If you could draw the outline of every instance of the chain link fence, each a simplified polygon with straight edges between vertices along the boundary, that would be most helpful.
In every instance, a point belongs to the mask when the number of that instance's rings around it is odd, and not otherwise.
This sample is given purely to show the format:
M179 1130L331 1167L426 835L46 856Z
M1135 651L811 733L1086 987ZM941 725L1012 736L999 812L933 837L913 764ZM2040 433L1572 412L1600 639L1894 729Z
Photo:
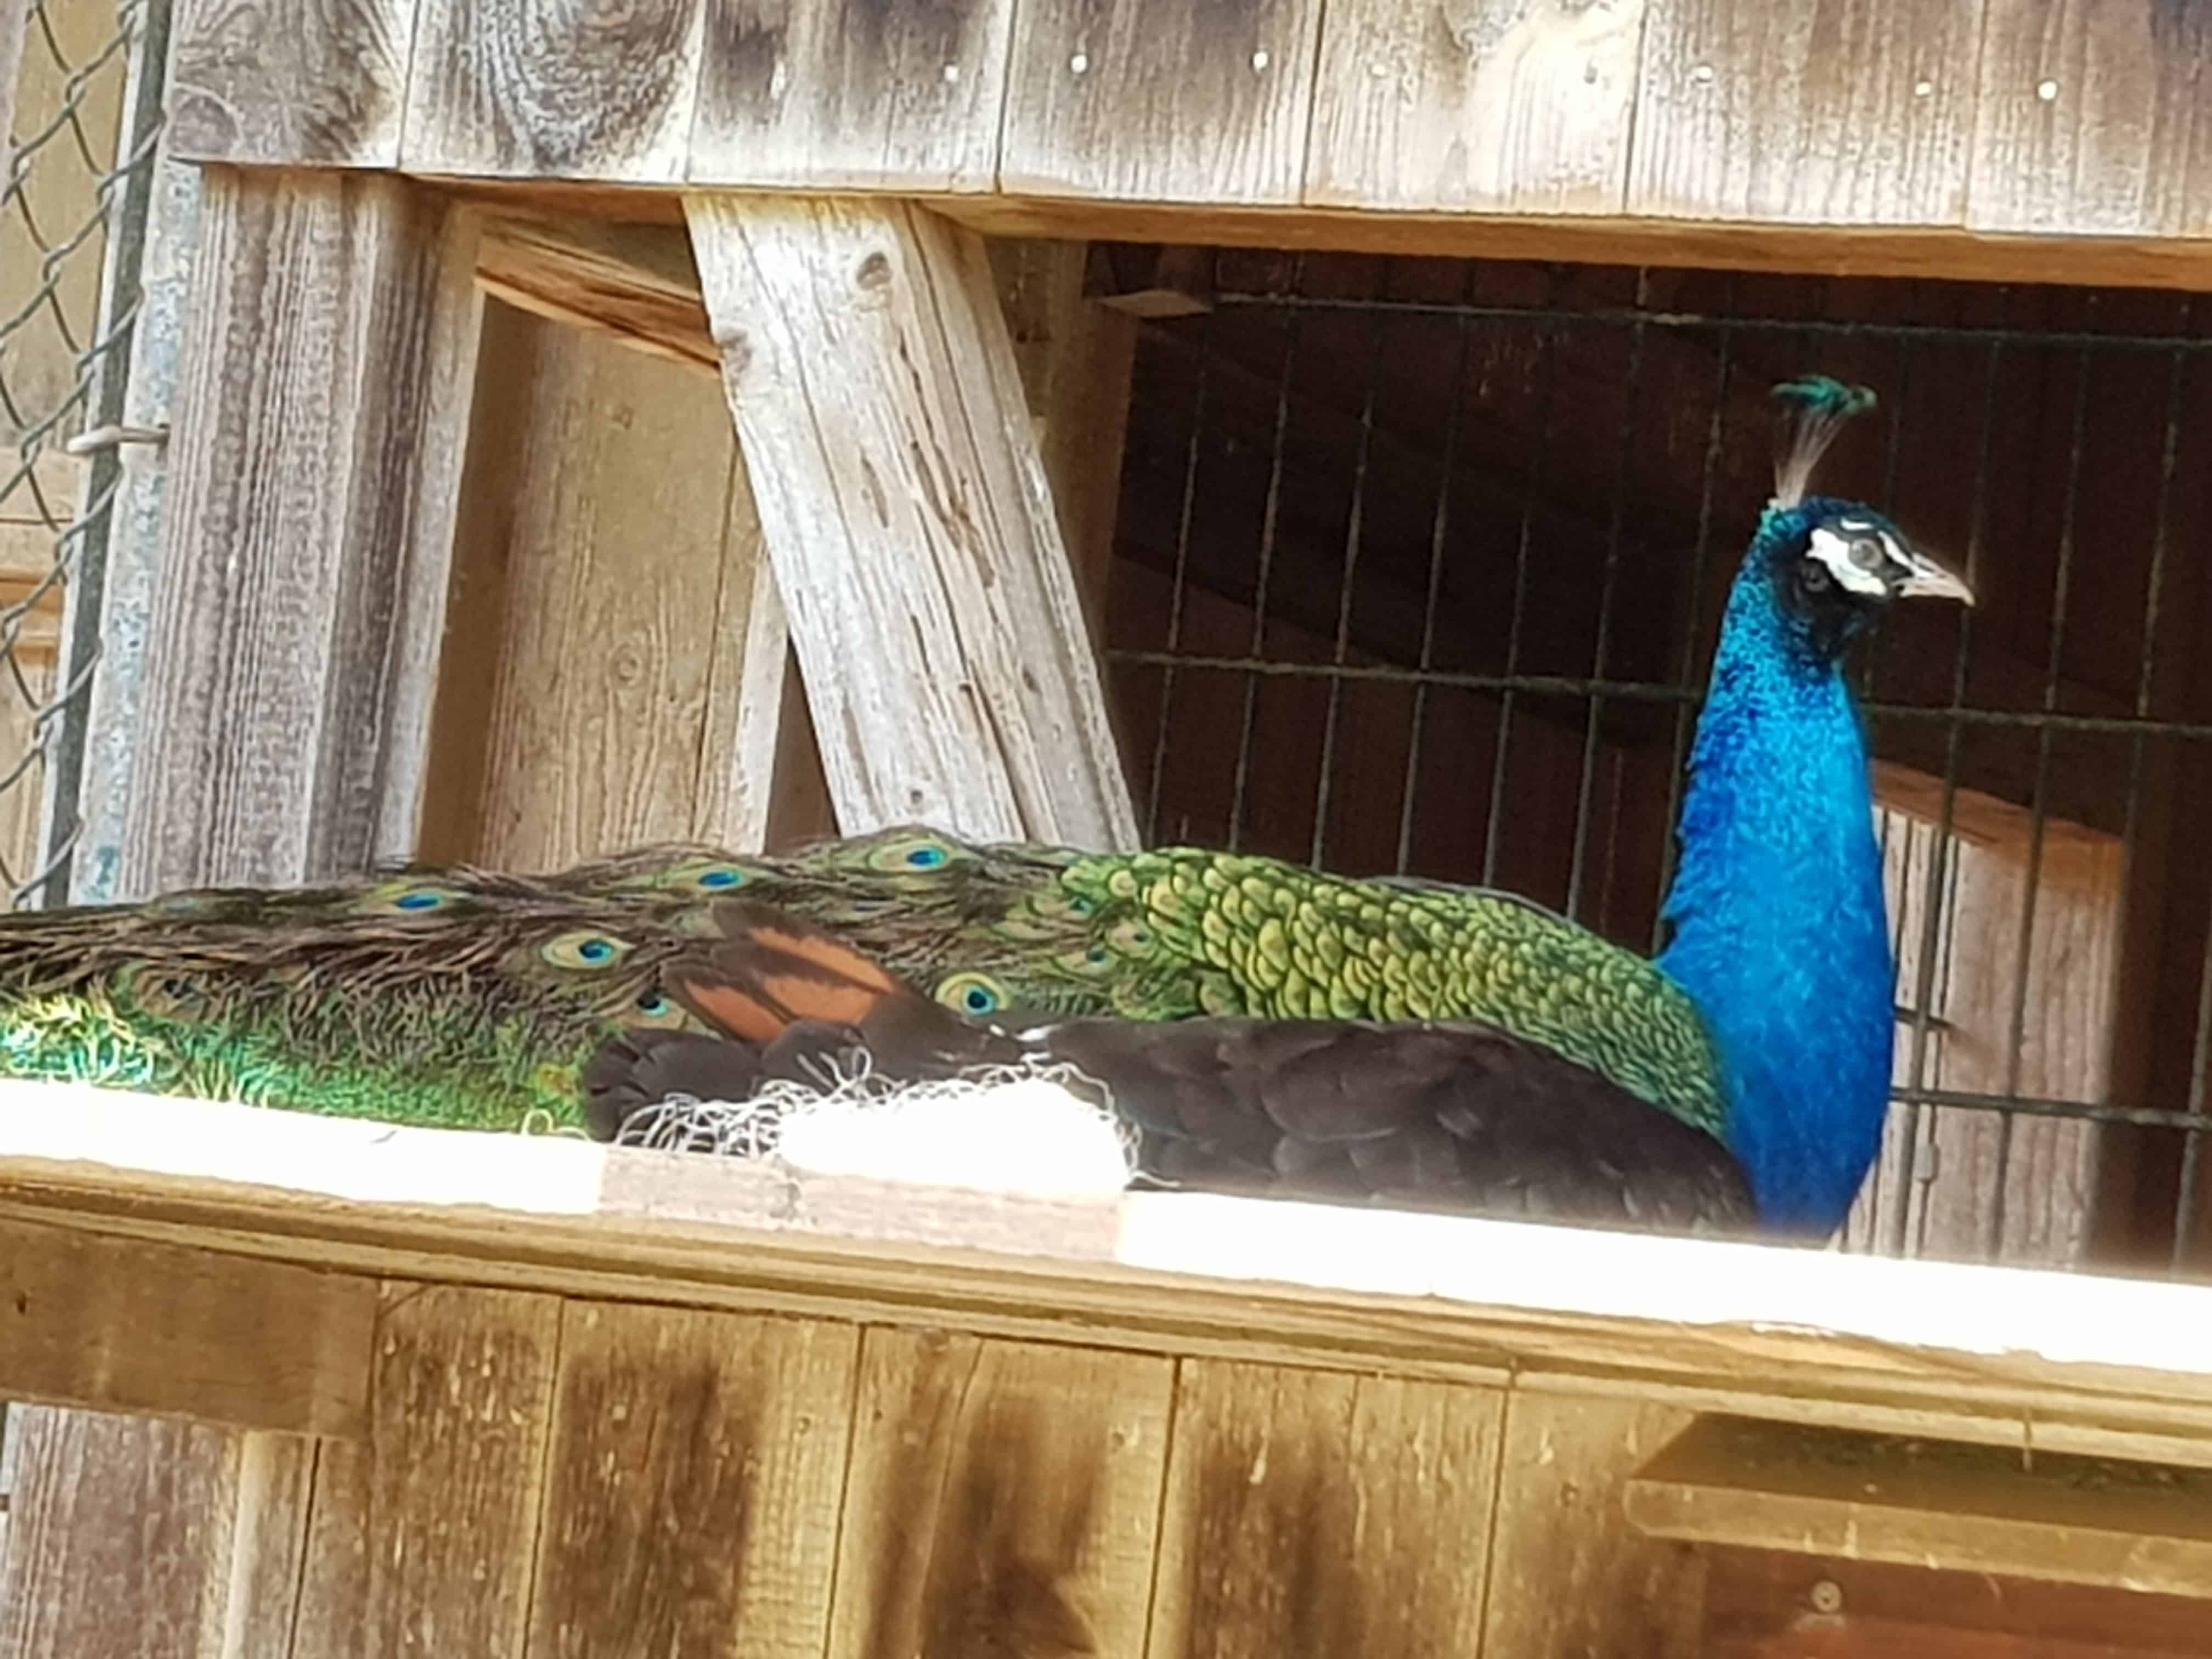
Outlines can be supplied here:
M122 477L116 445L142 435L122 425L159 132L168 20L167 0L14 0L23 7L21 58L0 182L0 893L10 906L58 902L67 895L92 676L97 661L109 526ZM5 1403L0 1401L0 1553L4 1553L15 1461Z
M0 187L0 886L11 904L58 901L64 892L89 681L98 653L99 595L108 518L120 476L114 446L133 434L119 426L160 111L167 0L28 0L7 176Z

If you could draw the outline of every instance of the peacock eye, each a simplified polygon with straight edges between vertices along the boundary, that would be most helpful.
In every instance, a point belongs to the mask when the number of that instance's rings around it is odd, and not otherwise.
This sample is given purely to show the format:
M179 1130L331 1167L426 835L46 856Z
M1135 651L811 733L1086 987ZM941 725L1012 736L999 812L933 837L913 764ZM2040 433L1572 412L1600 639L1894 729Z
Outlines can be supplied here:
M1871 536L1859 536L1851 539L1847 545L1847 556L1853 566L1863 571L1873 571L1880 568L1885 557L1885 550L1877 538Z
M942 1003L969 1017L983 1017L997 1012L1006 1005L1006 999L1000 987L986 975L964 973L951 976L939 986L936 997Z
M544 959L556 967L589 970L603 969L621 960L633 948L627 943L595 932L577 932L563 934L546 943L540 950Z
M426 892L412 892L399 896L394 901L394 908L405 911L422 911L438 908L441 902L440 895Z
M724 890L741 885L744 878L742 872L729 869L714 869L704 872L698 878L698 884L702 888L711 890Z
M361 895L354 908L365 913L412 916L430 914L454 907L466 896L453 887L410 883L378 886Z
M911 849L906 855L906 863L911 867L918 869L933 869L942 866L946 860L946 854L941 848L922 847Z

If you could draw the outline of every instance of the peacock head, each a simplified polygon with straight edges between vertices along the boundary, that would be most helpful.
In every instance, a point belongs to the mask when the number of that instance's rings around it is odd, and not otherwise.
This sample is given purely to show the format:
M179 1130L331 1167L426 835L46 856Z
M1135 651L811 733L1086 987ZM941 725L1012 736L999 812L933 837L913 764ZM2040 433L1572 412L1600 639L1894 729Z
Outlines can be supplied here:
M1875 393L1819 375L1778 385L1773 394L1788 415L1786 438L1777 468L1777 490L1754 539L1746 574L1763 586L1789 641L1810 667L1831 667L1901 599L1934 596L1973 604L1971 588L1879 511L1856 501L1808 493L1814 466L1845 422L1875 406Z
M1917 597L1946 598L1972 605L1973 593L1964 581L1912 542L1894 523L1873 508L1852 501L1812 495L1784 507L1779 501L1770 505L1754 544L1754 570L1765 586L1786 637L1812 665L1832 666L1900 599Z

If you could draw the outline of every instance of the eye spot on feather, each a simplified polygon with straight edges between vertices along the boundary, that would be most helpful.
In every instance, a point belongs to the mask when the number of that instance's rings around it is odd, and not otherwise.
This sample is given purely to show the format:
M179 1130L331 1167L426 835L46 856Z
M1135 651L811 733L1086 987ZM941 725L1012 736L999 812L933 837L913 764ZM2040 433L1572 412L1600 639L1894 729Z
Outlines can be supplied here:
M648 986L637 993L623 1017L624 1023L630 1025L668 1029L680 1027L689 1024L684 1011L655 986Z
M545 943L539 950L544 959L556 967L586 971L600 971L618 963L635 948L629 943L594 931L580 930L562 934Z
M896 874L932 873L952 864L963 850L942 837L926 835L898 836L870 850L868 865L883 872Z
M737 890L755 879L760 872L742 865L726 860L690 861L637 878L625 885L643 886L666 890L690 891L708 895L720 895Z
M411 917L438 914L461 905L468 896L456 888L430 884L407 882L385 884L363 893L355 902L354 909L362 914Z
M988 975L975 973L959 973L948 977L937 987L936 998L939 1002L969 1018L981 1018L995 1012L1006 1006L1007 999L1003 988Z

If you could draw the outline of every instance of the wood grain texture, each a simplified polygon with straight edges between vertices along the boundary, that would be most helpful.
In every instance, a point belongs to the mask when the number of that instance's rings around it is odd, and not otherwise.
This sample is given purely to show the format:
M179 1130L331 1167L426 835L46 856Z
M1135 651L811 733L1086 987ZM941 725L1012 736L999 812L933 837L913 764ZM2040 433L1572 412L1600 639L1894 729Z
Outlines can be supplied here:
M410 170L651 182L681 179L699 69L702 0L639 0L617 6L582 0L473 0L472 4L423 4L412 59L402 160Z
M292 1432L355 1435L366 1427L367 1371L375 1307L375 1285L369 1280L61 1229L0 1222L0 1395Z
M393 167L399 158L405 82L417 7L410 0L181 0L173 22L166 137L167 152L179 160L374 168Z
M2130 6L2092 3L2092 0L1987 0L1968 222L1977 229L2191 237L2212 234L2212 106L2203 93L2204 63L2212 52L2212 12L2192 0L2153 0Z
M969 836L1038 839L1089 847L1133 847L1137 833L1100 683L981 241L920 209L856 199L692 197L692 233L760 520L797 646L825 770L844 831L923 820Z
M2016 1449L1876 1436L1713 1415L1700 1418L1635 1474L1624 1492L1624 1511L1634 1526L1656 1537L2092 1585L2141 1592L2212 1597L2212 1471L2045 1454L2025 1462Z
M12 1659L82 1659L88 1655L212 1655L222 1651L228 1600L228 1575L245 1435L176 1419L154 1419L34 1407L10 1407L10 1431L21 1437L21 1455L0 1577L0 1651Z
M1645 0L1372 0L1325 13L1305 192L1307 202L1367 208L1590 213L1618 212L1624 196Z
M735 441L715 382L595 335L497 313L485 333L486 404L471 443L467 547L454 583L455 629L471 648L448 653L440 688L434 810L425 814L425 854L537 870L646 842L686 839L702 830L701 805L720 786L702 767L717 701L736 696L717 665L743 640L743 610L726 630L724 605L745 602L750 574L731 530L750 521L749 502L734 485Z
M1686 1411L1626 1400L1604 1401L1516 1390L1507 1405L1483 1652L1531 1659L1690 1659L1698 1653L1697 1594L1701 1569L1692 1552L1681 1546L1641 1536L1620 1522L1625 1484L1646 1460L1691 1420Z
M1000 187L1016 192L1191 203L1291 204L1300 199L1322 7L1318 0L1133 0L1105 6L1091 0L1036 0L1019 6L1015 21L1000 166Z
M1710 1551L1703 1659L1882 1659L1907 1653L1917 1659L2175 1659L2212 1654L2212 1623L2201 1600L2096 1589L1982 1574L1954 1574L1831 1558L1722 1548Z
M412 844L422 787L480 302L471 284L473 222L393 179L208 171L195 302L182 353L164 529L164 569L147 647L147 697L124 860L134 892L222 879L283 883L358 869Z
M761 1659L819 1659L827 1627L836 1540L833 1525L845 1474L849 1411L859 1343L856 1327L577 1303L564 1312L530 1649L533 1659L578 1659L612 1654L741 1653Z
M1167 1447L1173 1364L1161 1358L975 1339L963 1334L871 1328L864 1339L829 1659L956 1659L986 1651L1051 1659L1137 1653L1140 1647Z
M882 0L706 0L708 21L698 118L691 137L688 179L695 185L803 187L811 191L984 191L994 182L1012 0L934 0L926 4L884 4Z
M383 1288L371 1431L366 1443L322 1444L297 1605L295 1653L336 1659L417 1652L467 1654L473 1659L519 1659L524 1654L560 1318L557 1299L532 1294L392 1282Z
M568 325L601 332L627 346L712 374L720 371L688 238L676 228L603 226L586 220L544 221L501 216L485 224L479 245L476 279L487 293L509 305Z
M1373 1379L1289 1368L1186 1361L1179 1370L1172 1454L1148 1653L1154 1659L1191 1654L1233 1659L1326 1659L1352 1653L1391 1659L1473 1653L1479 1640L1502 1394L1455 1385Z
M1963 224L1975 118L1977 47L1984 0L1681 0L1652 8L1645 27L1626 210L1633 215L1863 225L1930 226Z

